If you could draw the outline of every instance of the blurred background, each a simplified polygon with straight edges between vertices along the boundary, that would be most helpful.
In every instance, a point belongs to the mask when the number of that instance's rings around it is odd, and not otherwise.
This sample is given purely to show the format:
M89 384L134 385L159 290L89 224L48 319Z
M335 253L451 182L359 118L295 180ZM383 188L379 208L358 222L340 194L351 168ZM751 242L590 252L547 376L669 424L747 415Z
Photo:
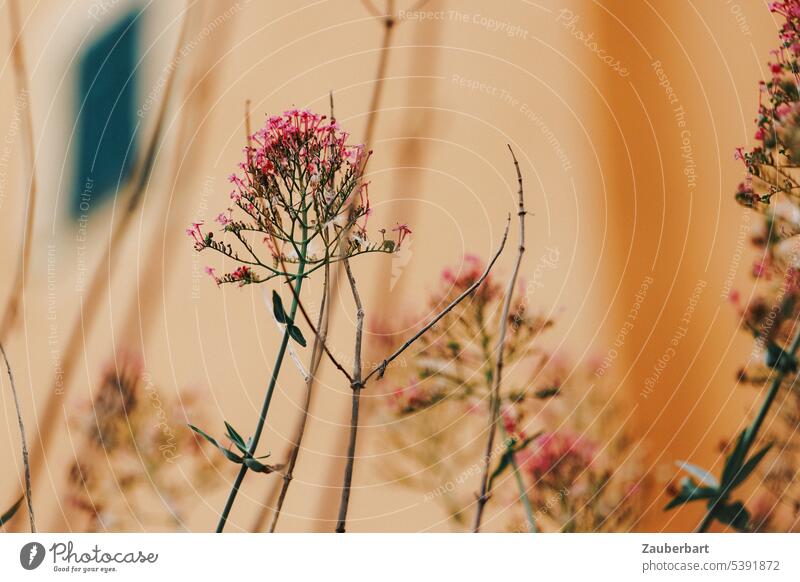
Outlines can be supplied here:
M414 232L401 257L357 262L368 322L424 320L424 297L436 289L442 268L459 264L466 252L488 258L497 246L516 198L516 178L506 143L514 147L523 173L530 216L522 278L537 281L531 304L557 322L544 340L553 353L603 370L577 385L586 391L596 382L621 411L625 430L635 436L641 471L654 476L640 492L642 514L624 529L683 532L698 523L701 507L663 513L677 458L719 469L719 443L744 423L756 394L736 389L736 373L750 355L752 341L737 332L737 316L726 299L732 289L747 290L751 258L747 240L754 220L732 200L743 169L733 150L751 141L758 91L778 27L764 0L725 0L720 2L593 0L478 2L383 0L252 1L40 0L15 3L0 2L0 250L0 306L12 300L23 239L30 243L18 309L1 337L13 367L31 448L39 529L209 530L213 527L234 474L231 467L210 458L200 481L183 468L148 468L165 479L137 502L128 497L123 467L100 454L92 463L111 467L98 485L75 473L87 458L85 426L97 408L108 370L133 365L158 392L144 392L142 426L184 431L185 410L203 409L204 429L253 426L279 338L258 286L217 288L202 271L209 258L198 256L183 231L193 221L209 221L228 205L228 177L243 156L246 102L256 128L266 116L297 106L327 114L332 91L338 123L375 151L368 168L375 224L408 223ZM332 531L336 516L350 405L349 388L326 363L280 530ZM452 531L445 510L383 471L391 461L377 391L366 393L349 527L350 531ZM303 379L291 365L282 373L262 447L280 458L296 421ZM0 506L14 502L22 477L16 416L4 376ZM249 530L277 477L250 476L231 517L229 530ZM333 312L332 341L346 361L354 322L349 302ZM171 495L182 495L183 513L174 524L159 518ZM36 202L30 231L25 212L34 166ZM513 255L506 252L496 267L500 277L511 272ZM87 513L109 512L100 525L88 526ZM172 456L197 455L176 445ZM27 89L19 83L20 65L29 79ZM483 441L478 433L462 435L465 441Z

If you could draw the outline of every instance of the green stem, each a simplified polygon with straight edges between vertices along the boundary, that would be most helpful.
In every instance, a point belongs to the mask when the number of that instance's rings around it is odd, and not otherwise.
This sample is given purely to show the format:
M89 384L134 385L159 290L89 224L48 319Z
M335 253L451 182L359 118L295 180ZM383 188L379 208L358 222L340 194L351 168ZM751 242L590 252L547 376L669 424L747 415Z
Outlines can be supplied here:
M250 456L255 456L255 452L262 433L280 370L287 350L289 339L289 326L287 325L284 331L280 345L258 421L248 452ZM225 526L234 502L248 469L246 465L242 464L233 485L219 520L216 532L221 533ZM299 258L297 275L295 280L293 297L289 313L289 319L293 321L298 309L300 292L304 278L305 263L307 248L304 244ZM307 236L307 228L303 222L303 239Z
M786 376L786 372L779 372L775 376L756 417L753 422L747 429L745 435L745 453L742 459L747 459L750 450L755 443L759 432L784 380ZM714 502L708 510L696 532L701 533L706 532L712 523L715 517L717 509L727 497L727 492ZM799 326L788 349L788 353L793 357L800 348L800 326Z
M510 454L510 460L515 480L520 494L519 498L524 508L530 533L536 533L537 530L533 510L516 458L516 456L509 443L508 447ZM508 443L508 435L502 422L498 423L500 429L502 438Z

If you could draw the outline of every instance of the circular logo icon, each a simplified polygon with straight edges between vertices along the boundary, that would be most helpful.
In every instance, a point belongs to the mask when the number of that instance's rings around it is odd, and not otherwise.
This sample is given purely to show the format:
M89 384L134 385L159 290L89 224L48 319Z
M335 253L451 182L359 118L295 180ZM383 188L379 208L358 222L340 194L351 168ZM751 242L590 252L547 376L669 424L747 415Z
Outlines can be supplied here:
M23 568L27 570L33 570L40 566L45 557L45 549L43 545L37 542L29 542L23 546L20 552L20 562Z

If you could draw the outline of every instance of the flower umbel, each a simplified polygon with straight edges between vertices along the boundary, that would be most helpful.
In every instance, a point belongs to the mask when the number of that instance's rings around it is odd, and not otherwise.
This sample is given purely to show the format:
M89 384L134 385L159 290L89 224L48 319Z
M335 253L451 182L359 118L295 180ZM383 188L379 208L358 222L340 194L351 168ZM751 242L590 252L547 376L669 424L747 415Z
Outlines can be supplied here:
M371 212L368 193L368 183L363 181L365 164L370 154L363 145L348 145L348 136L335 121L309 111L289 110L282 115L269 117L264 127L251 136L239 172L230 176L232 206L215 218L222 234L234 239L234 246L211 231L204 231L202 222L193 223L187 230L196 250L214 249L239 264L235 270L213 277L218 284L233 283L240 285L263 282L278 276L290 277L295 275L286 272L286 265L299 262L302 254L306 265L305 276L324 265L369 252L391 253L397 250L411 230L405 225L397 226L397 240L370 240L365 225Z

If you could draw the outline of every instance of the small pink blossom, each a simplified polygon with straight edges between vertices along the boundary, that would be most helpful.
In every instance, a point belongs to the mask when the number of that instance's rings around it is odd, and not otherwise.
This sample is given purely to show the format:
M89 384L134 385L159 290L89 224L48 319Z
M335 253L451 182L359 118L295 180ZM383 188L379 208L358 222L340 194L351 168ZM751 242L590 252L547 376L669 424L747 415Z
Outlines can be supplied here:
M398 236L397 240L396 245L399 248L406 237L408 235L412 234L412 230L405 224L399 224L391 230L394 232L398 232Z

